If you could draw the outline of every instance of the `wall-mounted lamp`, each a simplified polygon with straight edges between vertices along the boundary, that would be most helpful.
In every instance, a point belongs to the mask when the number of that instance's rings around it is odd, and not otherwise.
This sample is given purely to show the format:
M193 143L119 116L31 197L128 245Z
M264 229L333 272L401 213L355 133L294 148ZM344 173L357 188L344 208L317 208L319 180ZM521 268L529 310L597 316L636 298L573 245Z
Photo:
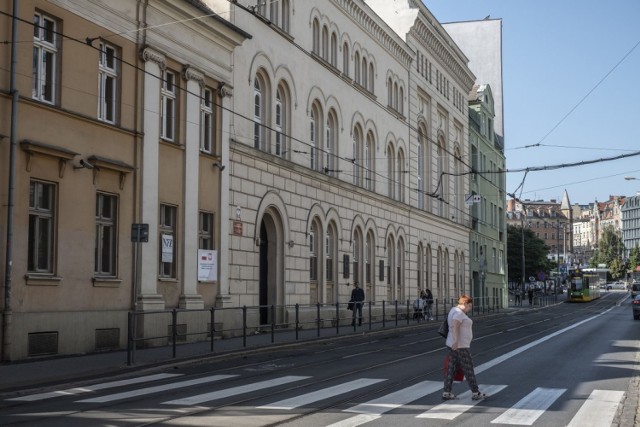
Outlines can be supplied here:
M94 167L92 164L84 160L85 159L81 159L79 160L79 164L78 166L76 165L73 166L74 170L81 169L93 169Z
M220 162L215 162L214 164L213 162L213 167L217 167L221 172L225 169L226 166L219 163Z

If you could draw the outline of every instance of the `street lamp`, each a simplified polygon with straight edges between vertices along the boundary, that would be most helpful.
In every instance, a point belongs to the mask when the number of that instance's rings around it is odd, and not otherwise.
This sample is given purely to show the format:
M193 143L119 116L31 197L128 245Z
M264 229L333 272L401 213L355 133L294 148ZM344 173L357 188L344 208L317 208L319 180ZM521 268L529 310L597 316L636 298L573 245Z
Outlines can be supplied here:
M637 180L638 178L631 176L625 176L624 179L629 181L632 180Z

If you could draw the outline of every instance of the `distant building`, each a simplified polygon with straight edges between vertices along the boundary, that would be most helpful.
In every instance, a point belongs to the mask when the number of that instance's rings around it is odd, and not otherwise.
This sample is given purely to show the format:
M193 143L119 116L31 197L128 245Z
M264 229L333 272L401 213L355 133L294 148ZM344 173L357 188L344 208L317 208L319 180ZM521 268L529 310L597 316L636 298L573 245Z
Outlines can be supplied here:
M635 196L627 197L624 204L621 208L622 220L622 235L625 248L625 258L628 258L631 250L635 247L640 247L640 193L637 193Z

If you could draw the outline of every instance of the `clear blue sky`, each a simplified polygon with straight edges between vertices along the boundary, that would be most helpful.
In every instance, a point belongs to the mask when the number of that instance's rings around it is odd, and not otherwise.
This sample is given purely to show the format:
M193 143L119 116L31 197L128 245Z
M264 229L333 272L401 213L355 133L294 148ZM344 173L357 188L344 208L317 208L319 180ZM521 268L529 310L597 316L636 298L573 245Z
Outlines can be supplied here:
M439 22L479 20L487 16L502 18L504 98L505 148L507 170L531 167L555 165L602 159L640 151L640 0L612 0L608 1L584 0L422 0ZM628 158L552 171L528 172L521 192L515 193L523 199L561 199L566 188L572 204L607 200L610 195L635 195L640 189L640 155ZM514 192L523 179L523 173L507 173L507 193ZM624 180L625 176L637 177L635 181ZM536 147L522 148L533 144L541 144Z

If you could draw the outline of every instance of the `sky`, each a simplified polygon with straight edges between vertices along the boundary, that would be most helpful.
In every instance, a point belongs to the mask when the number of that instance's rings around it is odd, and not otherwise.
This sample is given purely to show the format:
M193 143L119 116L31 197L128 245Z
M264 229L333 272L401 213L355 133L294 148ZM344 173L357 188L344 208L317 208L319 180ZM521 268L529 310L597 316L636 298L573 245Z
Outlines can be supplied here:
M494 19L502 19L503 59L503 80L506 169L513 171L507 173L506 190L524 200L561 200L566 189L571 203L585 204L607 200L610 195L633 196L640 191L640 37L640 0L438 0L422 0L440 23L480 20L489 15ZM526 168L563 165L593 161L598 162L552 170L515 172ZM639 155L608 161L598 161L634 153ZM632 176L635 180L624 180Z

